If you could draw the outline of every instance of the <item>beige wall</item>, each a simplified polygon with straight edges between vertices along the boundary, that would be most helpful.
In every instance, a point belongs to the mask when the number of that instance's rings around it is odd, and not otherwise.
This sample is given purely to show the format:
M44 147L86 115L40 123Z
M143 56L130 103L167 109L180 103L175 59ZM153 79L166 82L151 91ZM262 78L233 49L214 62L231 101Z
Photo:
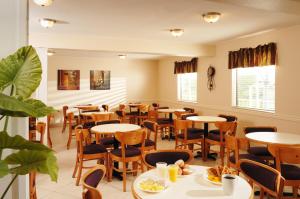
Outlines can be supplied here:
M67 55L69 56L53 56L49 58L48 65L48 104L59 109L64 105L73 105L86 103L101 104L108 104L112 107L114 107L121 103L133 101L152 101L156 99L157 65L157 61L149 60L145 60L129 59L121 60L118 58L108 58L86 57L76 57ZM57 90L57 69L76 69L80 70L80 90L67 91ZM90 90L90 84L89 80L90 70L111 70L111 90Z
M251 37L237 39L220 42L216 45L216 57L200 57L198 67L198 102L194 104L177 102L176 77L173 73L173 61L187 58L173 58L164 59L159 61L159 72L158 95L160 103L172 106L181 106L185 105L197 108L203 114L211 114L226 113L238 115L239 120L239 131L241 134L241 128L247 125L276 125L280 131L298 133L300 129L300 94L299 90L300 80L299 76L300 72L300 56L298 47L300 46L300 26L294 26ZM275 114L249 110L233 108L231 105L231 71L227 69L228 57L228 51L233 50L237 50L243 47L255 47L260 44L268 43L269 42L276 42L278 49L278 66L276 70L276 110ZM206 87L207 80L206 71L209 65L213 65L216 69L216 77L215 75L216 88L211 93Z

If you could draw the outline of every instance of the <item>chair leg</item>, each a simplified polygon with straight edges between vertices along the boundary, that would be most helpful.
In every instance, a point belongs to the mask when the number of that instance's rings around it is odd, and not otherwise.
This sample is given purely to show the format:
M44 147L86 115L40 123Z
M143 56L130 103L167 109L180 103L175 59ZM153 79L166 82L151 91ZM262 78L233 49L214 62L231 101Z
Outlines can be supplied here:
M77 172L78 166L78 155L76 158L76 162L75 167L73 173L72 178L75 178Z
M122 167L123 165L122 171L123 169L123 177L122 175L123 179L123 192L126 192L126 173L127 169L126 164L124 161L123 163Z
M294 198L298 198L298 187L296 186L294 187L293 188L293 196Z
M260 192L260 199L263 199L264 197L264 191L261 187Z
M141 161L141 171L143 174L144 170L144 164L142 160Z
M225 150L224 146L220 146L220 153L221 165L224 166L224 158Z
M64 117L63 124L62 132L63 134L66 128L66 125L67 121Z
M135 170L137 170L133 172L133 176L137 176L138 164L138 162L132 162L132 169Z
M67 145L67 149L71 148L70 147L71 142L72 138L72 130L70 126L68 140Z
M114 166L113 167L113 162L110 156L109 156L108 160L109 166L109 181L112 181L113 168Z
M79 185L80 180L83 167L83 161L79 159L79 169L77 178L76 182L76 186L80 186Z
M203 139L201 142L201 146L202 160L205 161L206 161L205 150L205 143Z

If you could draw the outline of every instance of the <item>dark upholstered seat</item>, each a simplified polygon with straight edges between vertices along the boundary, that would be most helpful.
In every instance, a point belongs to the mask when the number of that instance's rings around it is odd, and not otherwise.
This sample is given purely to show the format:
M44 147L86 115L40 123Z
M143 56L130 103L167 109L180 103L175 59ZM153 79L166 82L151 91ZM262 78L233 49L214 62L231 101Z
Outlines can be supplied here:
M108 120L104 121L100 121L95 124L97 125L111 124L115 124L120 123L120 120Z
M149 121L145 121L143 124L144 127L154 132L155 132L155 122Z
M216 141L221 141L220 138L221 140L220 135L221 134L208 133L208 135L206 139L208 139ZM223 139L224 143L225 141L225 136Z
M99 112L101 110L97 109L93 109L95 110L82 110L82 113L89 112Z
M154 146L155 146L155 142L149 139L145 139L145 147ZM136 147L141 147L141 144L137 144L139 145L133 145Z
M87 122L83 124L83 128L85 129L89 129L95 126L95 122Z
M105 147L103 145L99 144L92 144L85 146L83 150L83 153L86 154L91 154L102 153L106 153L107 151Z
M84 182L88 185L92 187L96 188L102 178L104 174L103 170L97 169L99 170L96 170L88 175L85 179Z
M248 149L248 153L258 156L271 156L270 152L268 151L267 147L260 146L258 147L251 147Z
M258 127L246 127L244 130L245 134L253 132L276 132L276 128L275 130L274 127L260 127L262 128Z
M239 159L249 159L254 161L259 162L264 164L266 162L264 161L256 156L255 156L251 154L240 154L239 157ZM229 158L230 162L234 163L235 164L236 162L234 154L233 156L232 154Z
M299 167L295 165L286 164L282 164L281 167L281 173L283 177L287 180L300 180L300 167Z
M114 138L115 137L104 137L100 139L100 143L103 145L107 145L105 146L109 145L112 145L116 142Z
M170 124L170 120L167 118L158 118L157 121L158 125L166 124Z
M189 128L187 129L188 133L204 133L204 130L200 128Z
M197 133L193 133L188 131L187 134L187 140L199 139L203 137L203 133L201 132ZM178 138L183 139L184 139L184 134L182 133L178 135Z
M190 154L186 152L180 151L176 151L172 152L157 152L146 154L145 159L145 160L147 163L148 164L155 167L157 162L165 162L168 164L174 164L177 160L181 159L185 162L189 160L190 158Z
M227 122L233 122L237 120L237 117L229 115L225 115L221 114L217 116L224 118L225 118Z
M125 151L125 157L130 157L137 156L141 154L141 151L136 147L127 147ZM122 157L122 153L121 149L115 149L111 151L111 154L116 155L114 156Z
M249 177L273 191L276 191L277 175L277 174L270 170L261 166L255 165L256 164L251 164L247 162L243 162L240 164L240 168L244 174L248 175Z

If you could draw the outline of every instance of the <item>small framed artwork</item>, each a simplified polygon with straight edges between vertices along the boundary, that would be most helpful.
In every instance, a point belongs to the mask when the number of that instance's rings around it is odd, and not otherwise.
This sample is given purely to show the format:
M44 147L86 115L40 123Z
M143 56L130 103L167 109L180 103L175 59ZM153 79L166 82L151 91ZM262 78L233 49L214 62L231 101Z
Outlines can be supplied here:
M98 70L90 70L90 90L109 90L110 88L110 71Z
M80 70L58 70L58 80L57 89L60 90L80 90Z

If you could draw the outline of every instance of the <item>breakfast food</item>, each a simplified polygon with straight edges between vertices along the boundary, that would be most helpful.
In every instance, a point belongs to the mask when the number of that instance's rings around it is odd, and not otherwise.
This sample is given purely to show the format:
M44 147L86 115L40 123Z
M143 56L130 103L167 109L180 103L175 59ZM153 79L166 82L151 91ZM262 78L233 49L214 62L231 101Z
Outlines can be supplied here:
M188 175L192 173L193 172L189 169L189 165L184 163L184 161L180 159L181 160L177 160L175 163L176 166L177 164L178 168L178 175Z
M222 175L227 174L237 175L237 172L235 170L231 169L226 166L214 166L216 167L209 168L207 171L208 176L208 180L211 180L209 181L220 183L222 178Z
M157 192L159 192L165 189L165 188L164 184L160 181L157 181L152 179L148 179L143 181L139 184L140 189L144 191Z

